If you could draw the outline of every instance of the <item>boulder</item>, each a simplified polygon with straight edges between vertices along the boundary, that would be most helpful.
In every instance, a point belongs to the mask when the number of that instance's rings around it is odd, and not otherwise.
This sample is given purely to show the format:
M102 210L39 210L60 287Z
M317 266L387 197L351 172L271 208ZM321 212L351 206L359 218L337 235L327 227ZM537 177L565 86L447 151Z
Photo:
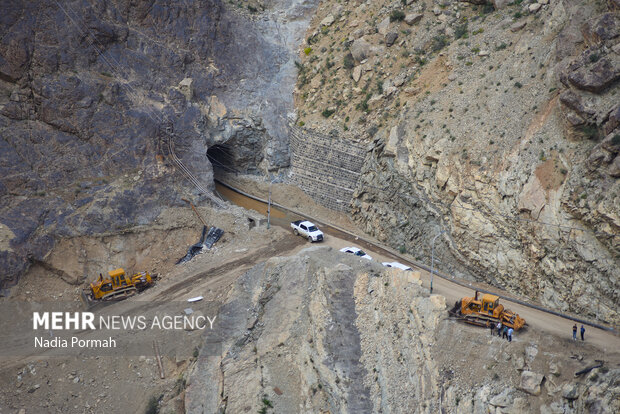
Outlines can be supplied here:
M549 364L549 373L556 376L559 376L561 372L561 367L559 363L554 361L551 361Z
M566 383L562 388L562 397L569 400L574 400L578 399L579 395L579 389L578 384L570 383Z
M354 41L351 46L351 53L354 59L359 62L365 59L370 56L371 52L371 46L369 42L367 42L363 37Z
M538 350L537 346L533 345L531 345L525 348L525 356L527 364L531 364L534 360L538 354Z
M601 93L609 86L620 78L620 60L603 57L592 66L583 66L577 69L568 75L568 81L573 85L579 89L585 90L596 93Z
M545 377L541 374L530 371L523 371L521 375L519 389L529 394L537 396L541 394L541 385Z
M513 32L516 32L522 29L526 26L526 21L522 20L515 23L510 26L510 30Z
M533 3L528 6L529 13L535 13L539 11L542 6L542 4L538 3Z
M381 22L377 24L377 29L380 34L385 36L388 33L390 24L390 17L385 17Z
M387 47L391 47L395 42L398 37L398 33L396 32L389 32L385 37L385 42Z
M404 20L409 26L413 25L421 20L423 16L423 14L419 13L411 13L406 15Z
M320 25L321 27L326 26L330 26L334 23L335 19L333 15L331 14L330 14L324 18L320 23Z
M361 65L358 65L354 67L352 75L353 79L356 83L359 82L359 81L361 77Z
M506 388L499 394L490 399L489 404L496 407L506 407L512 404L513 400L512 392L515 390L511 388Z

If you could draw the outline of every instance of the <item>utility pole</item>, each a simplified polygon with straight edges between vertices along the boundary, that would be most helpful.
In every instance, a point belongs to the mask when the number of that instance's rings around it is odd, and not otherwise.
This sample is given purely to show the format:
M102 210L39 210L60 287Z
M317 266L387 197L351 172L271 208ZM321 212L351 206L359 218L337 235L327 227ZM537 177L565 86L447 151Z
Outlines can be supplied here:
M271 205L272 185L273 183L280 182L279 177L280 171L278 168L278 175L271 180L269 186L268 205L268 209L267 213L268 217L267 225L267 229L270 229L270 217Z
M268 210L267 212L268 214L267 229L270 229L270 217L271 203L272 185L275 179L274 179L270 181L269 187L268 206Z
M443 230L435 236L432 241L432 257L431 266L430 285L430 292L432 295L433 289L433 284L434 264L434 244L436 239L442 234L446 232L446 230Z

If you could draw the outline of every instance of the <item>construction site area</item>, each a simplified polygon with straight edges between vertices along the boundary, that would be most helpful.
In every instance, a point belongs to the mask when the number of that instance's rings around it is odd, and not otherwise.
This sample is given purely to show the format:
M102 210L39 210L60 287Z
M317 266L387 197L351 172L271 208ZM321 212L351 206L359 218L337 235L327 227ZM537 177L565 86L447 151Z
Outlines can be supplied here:
M433 295L429 295L430 274L426 270L414 267L414 272L382 267L379 262L407 259L368 238L354 236L354 228L342 213L330 211L312 202L304 193L281 183L272 187L272 202L324 220L336 227L321 226L326 234L324 243L312 247L287 229L289 221L298 215L272 206L269 230L267 226L265 204L218 185L220 192L246 209L231 204L226 212L208 207L174 209L162 217L161 227L107 239L81 239L79 248L89 252L139 239L145 250L132 252L137 262L127 261L131 269L148 269L159 274L155 285L123 301L110 303L104 310L163 312L179 313L173 304L201 296L203 300L226 304L240 299L240 281L259 271L265 277L252 281L255 298L267 310L259 311L263 332L248 342L257 344L251 351L246 343L234 364L244 361L272 369L267 377L235 379L211 359L228 360L237 330L224 332L222 355L200 354L205 338L198 332L185 332L177 337L175 355L160 355L161 367L151 346L140 355L65 356L25 355L2 359L0 407L7 412L143 412L156 402L158 413L215 412L228 405L228 412L244 412L246 406L259 411L265 398L275 407L273 412L290 412L301 400L314 401L322 392L325 406L330 407L336 392L344 392L339 410L344 410L366 391L345 393L338 381L318 368L314 385L298 383L310 373L300 373L292 385L290 375L276 374L272 359L285 358L292 367L307 364L296 350L300 342L312 345L313 331L270 328L271 324L288 323L292 302L306 299L285 286L291 283L327 283L325 296L348 292L356 304L340 304L359 314L351 323L359 330L357 343L362 345L361 362L366 360L364 335L394 326L395 331L380 338L389 354L412 352L391 358L417 361L407 369L429 370L428 387L421 385L409 396L396 394L390 404L410 410L424 402L429 408L452 407L459 412L492 402L518 408L508 412L527 412L532 405L545 406L554 401L574 405L576 400L606 400L612 408L620 365L618 333L587 326L585 342L571 340L573 321L515 303L503 291L501 302L527 320L527 327L515 333L512 342L490 334L488 329L469 325L447 315L453 301L492 287L474 283L468 288L435 275ZM19 282L8 301L35 301L42 290L53 300L74 303L74 310L85 310L81 295L83 284L61 278L42 267L33 269ZM189 261L175 265L200 233L204 221L225 230L218 242ZM359 282L369 277L382 282L372 289L384 290L385 299L373 298L382 308L379 318L363 319L364 309L359 302L372 290L369 286L360 291ZM405 380L399 370L391 371L387 354L376 376L387 384ZM374 258L372 263L337 252L341 247L356 243ZM258 199L265 195L269 184L245 179L239 182ZM298 276L289 267L300 261L308 265L307 257L316 257L320 251L319 269L301 271ZM340 287L329 287L330 271L349 273L354 278ZM335 370L333 375L351 385L370 375ZM326 364L326 348L319 347L308 355L313 364ZM73 245L55 251L59 261L70 262L77 246ZM533 390L523 390L523 373L541 375ZM404 325L408 306L413 311L415 326ZM323 347L337 347L338 339L325 337ZM271 280L267 269L277 269L277 281ZM578 376L574 373L598 365L592 372ZM354 337L352 343L343 343L352 353L356 346ZM117 254L127 257L130 251L117 248ZM397 345L409 335L413 343ZM259 300L277 284L278 290ZM118 341L124 340L122 331L115 336ZM246 390L239 394L240 380ZM327 305L322 312L329 312L333 305ZM118 263L118 257L110 256L110 260ZM246 312L237 308L241 318ZM327 272L323 282L320 273Z
M0 0L0 414L64 413L227 414L260 413L572 414L620 412L620 77L620 5L617 0L405 0L401 1L329 0L146 0Z

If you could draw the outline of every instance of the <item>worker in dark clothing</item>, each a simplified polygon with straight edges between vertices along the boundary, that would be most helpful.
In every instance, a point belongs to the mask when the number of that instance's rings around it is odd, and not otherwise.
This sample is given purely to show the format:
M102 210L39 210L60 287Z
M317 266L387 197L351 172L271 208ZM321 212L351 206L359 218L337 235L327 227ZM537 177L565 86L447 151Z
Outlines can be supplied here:
M502 338L508 339L507 331L508 333L508 327L506 326L504 326L502 332Z
M580 333L582 342L583 341L584 341L585 328L583 324L581 326Z
M495 325L492 321L490 324L490 328L491 336L495 335L494 334L494 331Z
M576 340L577 338L577 326L578 325L574 324L573 329L573 340Z

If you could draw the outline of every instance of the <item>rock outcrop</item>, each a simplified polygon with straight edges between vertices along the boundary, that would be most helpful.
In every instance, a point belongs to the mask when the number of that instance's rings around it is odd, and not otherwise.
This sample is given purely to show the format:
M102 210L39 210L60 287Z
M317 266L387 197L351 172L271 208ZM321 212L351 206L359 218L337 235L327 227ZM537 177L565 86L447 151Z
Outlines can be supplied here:
M283 90L294 87L295 77L292 44L296 44L317 1L277 2L259 13L255 6L242 10L216 0L194 3L160 0L137 4L127 1L74 1L63 3L36 1L0 1L0 166L0 222L12 235L0 252L2 288L11 285L34 261L44 261L59 238L119 232L128 227L150 223L168 206L182 205L181 196L192 191L195 197L200 191L182 182L169 155L169 137L177 156L198 179L200 187L209 191L213 188L212 167L206 151L215 145L226 146L211 159L232 169L255 172L286 166L289 161L285 114L292 109L292 100Z
M559 338L533 337L534 333L521 334L511 343L498 337L489 337L486 330L447 319L445 297L430 294L421 286L419 274L391 268L322 247L311 247L292 257L271 259L249 271L237 280L218 316L222 336L218 347L212 333L205 336L205 345L192 369L185 395L185 409L191 413L240 412L372 413L379 412L457 412L461 413L504 412L525 413L558 406L569 412L579 412L594 404L603 412L613 412L619 407L617 381L620 369L597 368L595 373L575 384L573 371L587 363L574 360L556 345ZM563 373L557 368L562 360ZM513 362L521 359L521 367Z
M339 51L330 46L330 32L313 37L312 65L304 74L309 83L298 82L296 94L299 115L307 127L325 130L339 129L342 136L353 136L368 143L368 157L352 206L353 217L366 232L430 264L432 238L446 230L435 246L441 269L494 284L542 302L546 306L617 324L620 319L618 309L620 232L618 143L620 139L617 98L620 93L619 18L613 4L595 1L581 2L558 1L494 2L495 6L426 0L405 4L366 3L345 9L346 19L329 27L342 38L341 54L353 53L354 65L322 66L323 60L339 62ZM319 89L312 86L317 79L329 82L338 78L347 96L332 88ZM389 49L378 27L386 33L399 32L399 37ZM418 24L410 25L398 18L416 13L424 15ZM336 111L326 120L316 108L335 104ZM329 1L318 14L317 19L331 7Z

